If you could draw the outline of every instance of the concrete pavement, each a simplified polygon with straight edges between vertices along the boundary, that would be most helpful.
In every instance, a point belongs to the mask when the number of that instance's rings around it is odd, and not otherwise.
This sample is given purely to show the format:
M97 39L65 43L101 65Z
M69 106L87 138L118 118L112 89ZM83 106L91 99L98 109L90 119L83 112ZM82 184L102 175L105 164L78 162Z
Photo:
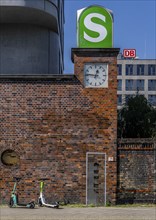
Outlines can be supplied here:
M1 207L0 210L0 219L3 220L155 220L156 218L156 207L130 207L126 208L118 207L108 207L78 208L63 207L58 209L45 208L45 207L38 208L33 209L21 208L17 208Z

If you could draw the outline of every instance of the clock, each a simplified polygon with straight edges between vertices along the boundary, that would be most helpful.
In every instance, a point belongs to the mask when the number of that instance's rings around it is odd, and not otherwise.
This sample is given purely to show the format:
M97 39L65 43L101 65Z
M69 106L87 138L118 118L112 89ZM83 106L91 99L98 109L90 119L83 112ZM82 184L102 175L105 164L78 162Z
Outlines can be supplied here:
M108 86L108 64L104 63L86 63L84 67L84 79L85 87L94 88L107 88Z

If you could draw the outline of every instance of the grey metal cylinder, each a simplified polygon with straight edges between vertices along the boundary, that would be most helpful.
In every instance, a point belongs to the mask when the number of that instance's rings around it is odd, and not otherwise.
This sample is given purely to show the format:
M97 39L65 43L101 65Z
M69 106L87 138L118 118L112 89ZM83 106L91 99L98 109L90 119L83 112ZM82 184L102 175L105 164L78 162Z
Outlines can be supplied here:
M63 53L64 39L63 35L64 15L64 0L0 0L0 75L20 75L61 74L63 71Z

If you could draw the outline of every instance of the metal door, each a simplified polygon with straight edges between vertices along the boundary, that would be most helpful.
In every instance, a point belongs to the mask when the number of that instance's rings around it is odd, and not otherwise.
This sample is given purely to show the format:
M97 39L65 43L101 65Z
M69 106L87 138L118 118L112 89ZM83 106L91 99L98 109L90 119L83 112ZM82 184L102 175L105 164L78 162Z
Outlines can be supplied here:
M106 205L106 154L104 153L88 152L86 156L86 204L102 205Z

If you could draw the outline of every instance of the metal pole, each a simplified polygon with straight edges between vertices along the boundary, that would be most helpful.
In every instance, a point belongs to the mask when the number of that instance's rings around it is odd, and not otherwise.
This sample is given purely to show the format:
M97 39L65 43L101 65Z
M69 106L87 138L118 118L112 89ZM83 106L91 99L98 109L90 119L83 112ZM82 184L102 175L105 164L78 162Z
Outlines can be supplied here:
M86 158L86 205L88 205L88 153L87 151Z
M106 183L106 158L107 160L106 155L105 153L105 170L104 168L105 172L104 170L105 174L105 193L104 191L105 195L104 199L105 197L105 207L106 205L106 195L107 191L106 186L107 188Z

